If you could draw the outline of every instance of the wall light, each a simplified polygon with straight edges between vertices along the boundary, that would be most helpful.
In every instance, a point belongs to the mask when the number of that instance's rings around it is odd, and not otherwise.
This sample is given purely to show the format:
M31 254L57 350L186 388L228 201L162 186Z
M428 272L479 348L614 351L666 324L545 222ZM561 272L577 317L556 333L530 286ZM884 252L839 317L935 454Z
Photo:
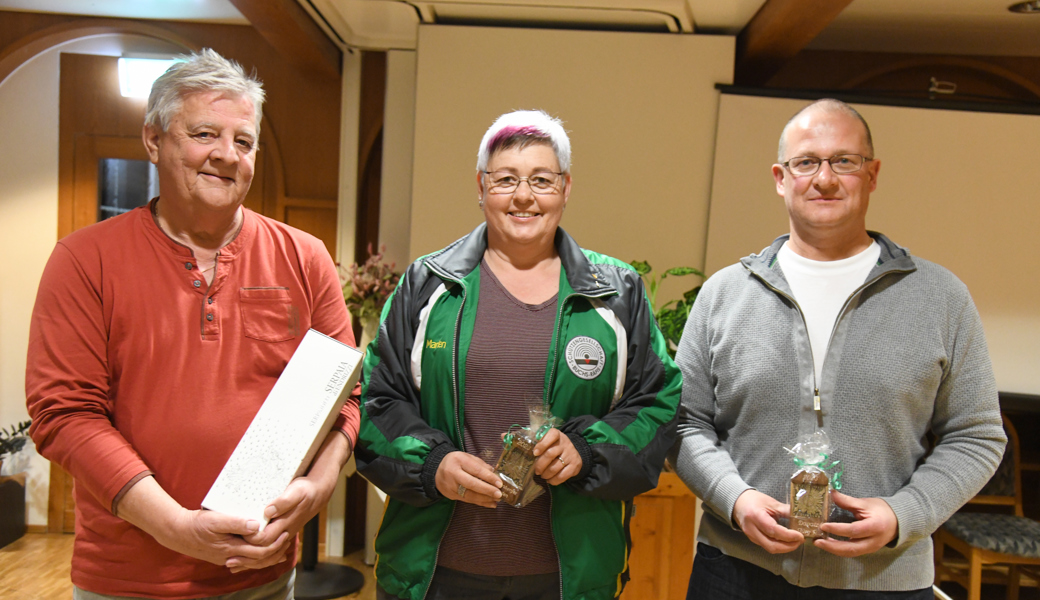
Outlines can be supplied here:
M1040 14L1040 0L1031 0L1029 1L1016 3L1008 7L1008 10L1012 12L1026 14Z
M126 97L147 98L153 82L177 61L173 59L125 58L118 58L118 68L121 96Z

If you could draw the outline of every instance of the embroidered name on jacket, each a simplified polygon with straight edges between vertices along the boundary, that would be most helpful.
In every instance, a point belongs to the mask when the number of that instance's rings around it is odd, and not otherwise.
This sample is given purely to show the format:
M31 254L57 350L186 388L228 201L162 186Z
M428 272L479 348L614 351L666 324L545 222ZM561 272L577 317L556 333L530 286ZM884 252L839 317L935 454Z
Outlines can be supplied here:
M603 348L597 340L586 336L579 336L570 340L567 345L565 354L566 362L572 373L582 379L589 380L596 378L603 370L606 356Z
M441 349L447 347L446 341L435 341L427 338L426 344L426 348L431 349Z

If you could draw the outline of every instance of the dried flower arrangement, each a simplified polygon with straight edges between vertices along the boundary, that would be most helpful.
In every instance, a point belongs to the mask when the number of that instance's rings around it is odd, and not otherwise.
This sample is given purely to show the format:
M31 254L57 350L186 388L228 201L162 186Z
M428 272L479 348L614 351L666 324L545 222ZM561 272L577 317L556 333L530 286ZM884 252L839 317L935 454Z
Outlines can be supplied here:
M395 264L382 262L386 248L383 245L378 253L373 253L371 243L368 247L369 258L362 263L355 263L345 268L341 268L341 282L346 305L355 321L362 324L371 320L378 320L384 306L396 287L401 275L394 271Z

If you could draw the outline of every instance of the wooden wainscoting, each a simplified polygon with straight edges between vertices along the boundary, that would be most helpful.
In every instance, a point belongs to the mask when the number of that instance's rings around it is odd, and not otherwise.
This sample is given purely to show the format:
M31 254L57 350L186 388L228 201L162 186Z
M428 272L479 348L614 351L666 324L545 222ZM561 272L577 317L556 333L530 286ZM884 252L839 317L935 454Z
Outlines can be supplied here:
M282 196L278 198L275 218L289 225L307 232L322 240L331 255L336 256L338 202L334 200L290 198Z

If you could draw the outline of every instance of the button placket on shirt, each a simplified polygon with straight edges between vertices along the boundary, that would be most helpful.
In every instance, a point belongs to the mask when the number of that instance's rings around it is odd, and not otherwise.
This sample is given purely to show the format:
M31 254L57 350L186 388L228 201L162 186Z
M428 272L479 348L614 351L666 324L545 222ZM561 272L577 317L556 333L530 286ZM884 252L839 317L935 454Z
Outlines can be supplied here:
M220 330L217 312L217 303L213 296L214 290L210 289L211 295L207 296L202 306L203 314L203 319L202 324L204 337L209 338L215 338L219 336Z
M202 330L204 339L218 339L221 333L220 322L220 316L218 308L221 304L217 298L227 277L226 271L230 266L230 261L225 257L218 255L213 274L213 279L207 290L204 286L204 297L201 315Z
M191 260L185 260L186 257L179 257L180 264L185 270L187 284L195 291L205 297L206 292L206 288L202 273L198 271L197 264Z
M220 329L215 296L219 290L221 281L218 276L220 269L219 256L211 285L207 285L202 273L198 269L197 263L189 260L181 263L187 274L188 286L202 297L201 310L201 334L204 339L214 339L219 338Z

